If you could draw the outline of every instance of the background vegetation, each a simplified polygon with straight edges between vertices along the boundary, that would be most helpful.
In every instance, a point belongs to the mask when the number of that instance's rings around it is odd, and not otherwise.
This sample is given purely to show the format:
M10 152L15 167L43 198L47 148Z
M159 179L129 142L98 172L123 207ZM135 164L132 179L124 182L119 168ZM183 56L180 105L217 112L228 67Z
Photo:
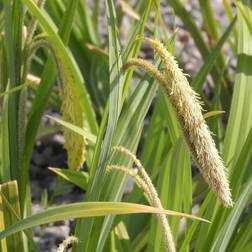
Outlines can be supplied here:
M192 14L185 6L185 2L190 6L191 1L181 1L140 0L135 3L94 0L91 8L86 1L70 0L41 1L27 0L0 0L0 7L0 177L0 225L1 251L39 251L38 246L33 240L32 227L63 219L77 218L74 234L79 240L73 245L73 251L163 251L162 231L156 215L115 215L128 213L147 212L159 213L160 209L143 206L148 204L142 189L134 185L130 189L126 186L129 179L127 174L115 171L108 173L105 168L112 163L132 168L132 161L124 154L113 150L113 146L124 146L139 157L157 190L164 208L180 213L195 214L209 220L212 224L178 217L168 217L174 239L178 251L252 251L252 213L251 209L252 195L252 67L252 4L250 0L233 1L223 0L227 27L217 20L213 0L198 0L202 23L200 28ZM180 55L176 48L179 22L189 33L204 64L195 66L195 72L188 78L193 89L199 93L204 104L206 122L212 131L216 144L227 167L235 207L227 209L222 206L217 198L209 189L193 165L174 112L167 98L153 79L139 71L123 71L122 67L130 59L141 55L142 35L162 40L171 53ZM51 116L49 120L64 125L66 131L72 130L83 136L87 143L86 150L85 169L52 169L59 176L80 187L86 193L82 203L63 205L48 209L37 215L32 215L31 189L29 175L33 148L41 132L49 129L45 115L51 112L64 116L63 120ZM68 155L75 155L78 150L80 136L73 140L73 136L64 140L71 145ZM172 14L168 24L162 13L163 6L168 6ZM154 62L162 69L158 57L154 56ZM237 63L234 71L230 62L233 58ZM80 123L74 115L75 111L81 118ZM139 204L123 204L118 202L134 202ZM186 63L177 57L181 66Z

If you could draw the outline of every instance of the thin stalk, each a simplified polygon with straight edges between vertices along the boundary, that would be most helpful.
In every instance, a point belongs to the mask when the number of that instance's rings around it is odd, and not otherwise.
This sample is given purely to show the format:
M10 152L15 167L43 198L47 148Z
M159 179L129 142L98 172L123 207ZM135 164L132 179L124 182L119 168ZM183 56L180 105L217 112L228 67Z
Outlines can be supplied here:
M121 146L117 146L113 148L115 150L125 154L133 161L138 168L141 175L144 183L146 185L144 186L148 188L147 194L148 193L152 201L154 206L160 209L163 209L163 207L158 195L158 194L149 176L142 165L139 159L137 159L135 155L127 149ZM172 252L176 252L175 244L173 239L171 230L165 214L158 214L162 228L163 228L164 242L166 251Z

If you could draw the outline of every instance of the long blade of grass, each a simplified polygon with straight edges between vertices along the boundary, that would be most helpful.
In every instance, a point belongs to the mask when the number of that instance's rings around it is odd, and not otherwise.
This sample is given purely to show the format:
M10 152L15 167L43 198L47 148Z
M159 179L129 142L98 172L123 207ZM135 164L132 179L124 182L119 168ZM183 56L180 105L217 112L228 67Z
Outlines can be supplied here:
M190 161L188 153L182 139L180 137L172 147L168 154L162 169L159 173L158 182L157 184L158 192L162 201L163 208L170 208L179 211L182 209L183 201L188 205L186 201L190 202L190 198L192 198L192 195L187 194L188 199L184 199L184 195L188 190L190 194L190 187L189 183L186 187L181 186L184 182L185 175L187 174L186 170L191 169L190 165ZM152 218L151 229L149 236L150 238L148 243L149 251L163 251L162 239L162 230L158 223L156 219ZM172 218L168 219L170 225L174 240L176 242L178 238L178 233L179 221ZM190 177L185 179L191 179Z
M251 39L252 41L252 35L249 31L247 24L238 8L238 29L239 33L238 42L238 54L237 71L235 81L232 101L227 130L225 135L224 150L223 154L224 160L228 163L232 162L234 164L246 139L250 129L252 125L252 101L251 97L252 89L252 85L250 84L252 80L252 68L250 67L252 62L251 58L252 52ZM246 7L252 9L251 1L244 0L243 3L246 4Z
M209 221L199 217L187 214L180 213L173 211L151 207L149 206L132 203L110 202L87 202L83 203L78 203L68 204L50 208L42 212L26 218L6 229L0 233L0 240L22 230L31 228L38 225L44 224L61 220L65 220L74 218L89 217L93 217L111 215L133 214L136 213L152 213L159 214L163 213L168 215L182 217L190 218L195 220L202 221L209 223Z
M13 93L14 93L23 89L26 87L30 86L32 84L29 82L22 84L18 86L8 90L4 92L0 93L0 97L1 97L12 94Z
M190 224L186 233L185 237L179 250L181 252L186 252L190 246L190 244L193 239L193 235L194 235L196 231L198 226L196 222L194 222ZM211 197L207 197L204 201L199 211L199 214L204 214L211 199Z
M216 60L220 54L222 47L229 37L230 34L236 22L236 17L234 17L232 21L223 34L214 48L211 52L207 57L204 64L200 70L197 75L194 79L192 83L192 85L197 92L200 92L202 88L207 76L213 67Z
M140 137L142 132L144 119L156 90L157 86L151 82L144 82L139 85L136 91L134 92L124 108L121 116L119 122L113 141L113 145L121 145L135 152L137 147L139 143ZM107 178L106 187L102 195L102 199L118 201L122 198L125 188L127 181L127 176L120 174L113 174ZM99 241L99 251L102 251L107 236L113 221L113 217L107 217L104 222ZM119 163L129 167L131 164L127 158L127 157L114 153L109 162L111 164L117 164Z
M205 28L208 34L208 36L211 36L209 41L219 39L218 38L218 31L219 25L217 22L210 0L199 0L200 7L204 22ZM215 41L211 41L213 42Z
M216 200L213 200L212 194L208 194L207 198L211 197L211 201L207 204L209 204L208 210L205 215L208 218L212 219L212 223L211 228L204 225L201 226L200 233L200 240L198 238L196 250L206 248L210 250L211 245L214 241L218 233L226 222L226 220L230 213L230 210L226 209L220 208L220 206L216 204ZM233 171L231 175L231 179L230 184L233 195L233 199L236 201L238 198L239 192L243 184L243 183L247 181L246 177L244 177L244 174L248 173L249 166L251 159L252 151L251 147L252 141L252 128L249 134L244 145L243 146L239 156L233 168ZM206 240L204 233L208 234Z
M96 142L96 136L85 130L77 126L58 118L57 118L53 116L47 115L45 116L52 120L67 128L80 135L86 137L89 142L94 145Z
M245 219L241 225L239 227L239 235L235 236L234 239L230 240L230 242L228 248L231 251L240 251L238 250L246 251L250 251L245 249L245 248L251 239L252 235L251 229L252 223L252 214L251 210L244 219Z
M10 158L10 174L13 179L18 179L18 130L17 126L18 118L18 95L19 94L15 93L8 97L8 133L5 137L9 137L9 144L10 148L9 152ZM15 88L17 85L16 81L17 79L16 67L15 50L16 52L14 37L14 25L13 14L12 1L7 0L3 1L5 17L5 34L6 41L5 45L6 45L8 73L9 83L9 88Z
M211 111L209 112L208 112L204 114L203 115L204 119L205 119L215 116L220 115L226 112L224 111Z
M251 9L246 7L242 2L235 1L235 3L241 14L246 22L250 32L252 35L252 19L251 14L252 16L252 11Z
M138 145L141 134L143 128L143 124L145 116L151 103L152 99L157 87L152 82L148 77L148 81L146 82L140 83L133 94L130 97L123 109L113 141L113 145L122 145L124 146L133 152L135 152ZM127 180L127 176L123 174L113 174L111 177L107 178L107 184L101 199L117 201L121 200L124 192ZM106 217L101 230L98 244L97 251L102 251L105 243L114 218L112 217ZM117 154L112 156L109 162L110 164L114 164L119 162L127 166L131 165L126 158L121 156ZM145 8L143 20L147 20L150 11L151 1L147 7L142 3L144 8ZM140 26L135 29L137 30L132 33L137 35L136 32L142 34L145 22L143 21ZM124 52L127 52L131 45L130 42L128 46ZM133 55L138 56L134 54L139 52L137 50L133 52ZM126 53L125 61L130 54ZM136 46L138 49L139 44L136 42ZM126 84L129 80L131 79L126 79Z
M20 211L19 198L17 182L15 181L10 181L10 182L3 184L0 185L0 212L1 212L0 216L2 216L1 225L3 229L0 230L3 231L12 225L14 225L17 221L16 216L14 216L12 212L10 210L8 204L9 203L11 207L15 210L15 211L20 217ZM7 238L6 241L2 241L1 245L6 247L6 250L2 247L2 251L20 251L20 252L24 251L22 236L23 235L19 232ZM8 202L6 202L7 198ZM3 244L6 243L5 245Z
M175 0L173 1L167 1L170 6L174 9L176 15L179 15L187 29L189 30L203 58L208 56L209 50L209 49L203 37L201 32L196 23L194 19L186 9L183 4L180 0Z
M9 139L8 134L9 136L8 121L8 99L5 97L4 97L2 105L1 121L0 128L1 126L0 133L0 138L1 144L0 142L1 150L1 156L0 154L1 160L0 166L1 168L0 173L0 177L1 183L7 182L11 180L10 163L9 143Z
M9 211L9 212L13 217L16 221L16 222L21 220L20 215L20 208L16 209L12 205L6 197L3 192L0 191L0 194L2 198L3 204L7 211L5 212ZM38 246L33 240L33 238L32 233L28 232L26 231L28 230L24 230L24 233L27 237L30 243L33 250L37 252L39 252L40 251ZM13 183L13 181L12 181L8 183ZM24 242L23 239L21 242L25 243ZM18 210L18 212L15 211ZM3 223L4 225L4 220Z
M226 251L227 248L233 233L241 215L248 201L252 194L252 179L250 179L250 180L247 184L244 190L233 209L231 210L230 214L226 220L226 221L221 231L217 237L211 249L211 252Z
M84 190L88 190L87 189L88 184L89 176L87 172L76 171L68 169L64 169L49 167L48 169L50 170L61 177L67 181L76 185L82 189Z
M116 133L113 140L114 145L122 145L135 152L141 134L144 117L150 104L152 97L157 87L151 83L151 86L146 89L145 84L142 86L138 86L130 98L121 115ZM123 174L118 175L113 173L112 179L109 181L108 188L105 192L103 198L111 200L121 200L126 184L126 176ZM152 1L150 1L146 7L144 1L140 1L139 4L143 10L139 12L144 12L142 20L132 31L130 37L136 38L143 35L144 30L152 5ZM97 249L98 251L102 251L106 240L107 234L110 229L113 222L113 218L107 217L104 222L101 232ZM127 60L130 56L137 57L141 44L141 40L137 40L135 44L134 50L129 51L133 47L132 39L130 39L124 52L124 60ZM126 77L122 101L125 99L130 82L132 79L132 75L133 71L129 71ZM128 166L132 165L125 160L125 157L120 159L120 155L115 155L110 162L111 163L121 160ZM133 134L133 138L129 136ZM134 139L134 141L130 141L130 139ZM142 92L139 90L143 89Z
M80 13L84 19L84 23L86 26L86 28L90 37L91 42L95 44L95 45L99 45L100 43L100 38L98 34L98 29L95 29L94 26L95 25L90 14L90 9L89 11L88 5L86 1L81 1L80 4Z
M252 147L251 149L252 143L252 126L250 130L250 131L239 155L232 171L231 180L231 185L233 197L236 201L237 196L238 197L240 189L241 189L243 182L246 178L243 176L247 173L250 161L251 161L252 153Z
M115 131L121 108L121 102L122 90L124 82L124 78L122 74L122 58L120 45L117 28L117 20L114 6L113 1L107 0L106 3L107 23L108 27L109 51L110 94L109 97L109 108L104 111L108 113L108 119L107 126L102 148L99 157L96 162L94 158L91 169L91 175L89 189L87 193L89 200L98 200L101 190L103 186L105 176L105 172L108 156L110 153L112 146L112 139ZM93 219L85 221L82 225L80 221L77 227L78 236L85 237L85 247L94 246L97 240L90 238ZM77 252L82 250L81 246L77 243ZM93 166L93 164L97 162L97 166ZM104 131L104 128L100 130Z

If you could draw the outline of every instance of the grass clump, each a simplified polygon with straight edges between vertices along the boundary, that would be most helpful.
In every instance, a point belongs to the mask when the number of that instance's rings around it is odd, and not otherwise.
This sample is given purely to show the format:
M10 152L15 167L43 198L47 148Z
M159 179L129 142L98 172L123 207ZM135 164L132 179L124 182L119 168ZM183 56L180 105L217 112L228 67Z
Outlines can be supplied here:
M252 251L251 209L252 189L251 160L252 154L251 43L252 5L250 0L234 1L234 9L228 0L222 5L214 1L200 1L195 10L190 1L128 1L93 1L92 6L87 1L69 0L2 0L0 4L0 190L0 252L39 252L37 239L43 239L43 232L56 221L74 219L73 236L66 234L67 239L59 247L59 251L66 251L72 242L72 252L153 251L224 251ZM39 151L53 140L55 135L62 134L67 155L59 164L54 162L54 144L52 153L42 150L43 162L36 162L34 152L35 143L41 143ZM84 195L82 202L62 203L57 200L71 192ZM43 171L43 193L37 196L33 173ZM39 202L43 210L35 215L32 211L33 205ZM33 227L41 225L42 232L34 239ZM153 63L146 60L152 53L149 49L154 49ZM143 69L146 73L128 69L135 66ZM50 177L52 170L58 178ZM223 11L217 12L214 3ZM56 242L49 250L57 249ZM47 170L45 165L56 167ZM132 184L127 186L130 176ZM199 16L200 24L194 19ZM199 170L193 168L195 162ZM72 190L75 185L80 190Z

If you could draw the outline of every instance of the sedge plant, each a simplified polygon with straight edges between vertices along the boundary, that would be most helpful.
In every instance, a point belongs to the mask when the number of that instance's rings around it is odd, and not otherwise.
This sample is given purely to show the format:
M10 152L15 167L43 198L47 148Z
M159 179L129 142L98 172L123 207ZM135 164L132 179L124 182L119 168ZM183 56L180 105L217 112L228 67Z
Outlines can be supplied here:
M251 74L252 6L250 0L231 1L223 0L221 5L223 17L216 12L215 1L197 1L201 27L195 19L190 1L128 1L96 0L89 6L88 1L72 0L1 0L0 5L0 232L0 250L6 252L19 251L23 252L40 251L32 230L37 224L46 229L46 224L61 220L75 219L74 231L51 250L66 251L71 245L74 252L107 251L198 251L251 251L252 225L251 201L252 191L251 169L252 155L252 98ZM37 141L43 141L50 129L50 134L62 132L64 136L64 145L68 154L66 167L48 168L48 177L54 172L60 178L59 185L66 183L77 186L84 194L83 201L69 204L53 205L41 196L47 208L36 214L32 213L33 199L33 184L30 179L32 152ZM187 35L200 61L194 65L195 71L191 76L185 75L190 58L185 63L179 53L185 49ZM146 43L154 49L153 63L148 62L149 48L146 55ZM133 65L146 71L132 70ZM51 127L47 125L48 120L55 122ZM222 18L226 19L225 23L215 21ZM53 110L58 116L47 114ZM171 18L165 18L168 12Z

